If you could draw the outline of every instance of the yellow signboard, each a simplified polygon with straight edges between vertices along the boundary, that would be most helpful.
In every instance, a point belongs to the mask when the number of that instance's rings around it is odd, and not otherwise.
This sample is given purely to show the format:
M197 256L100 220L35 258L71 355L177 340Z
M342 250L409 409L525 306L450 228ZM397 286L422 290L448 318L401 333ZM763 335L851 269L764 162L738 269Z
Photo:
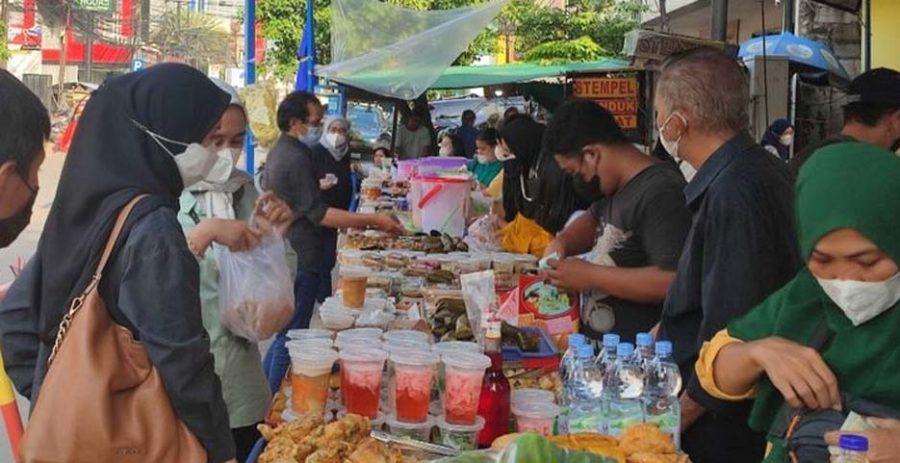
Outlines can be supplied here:
M594 100L614 115L620 127L627 130L638 128L639 90L639 83L637 78L627 78L586 77L574 79L574 97Z

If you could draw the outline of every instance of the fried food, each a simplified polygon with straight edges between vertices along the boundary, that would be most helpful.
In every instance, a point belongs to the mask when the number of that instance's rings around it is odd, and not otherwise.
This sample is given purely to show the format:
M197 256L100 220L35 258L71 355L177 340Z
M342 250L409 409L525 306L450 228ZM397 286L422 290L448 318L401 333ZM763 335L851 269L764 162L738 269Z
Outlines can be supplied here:
M624 452L630 457L631 455L644 453L659 454L676 454L676 450L671 436L662 432L659 427L653 424L639 424L630 427L625 430L619 440L619 445Z
M668 454L641 453L636 453L627 457L627 463L688 463L689 461L687 455Z
M259 463L343 463L359 448L360 444L367 440L371 429L367 418L351 414L338 421L325 425L321 417L309 417L274 428L264 425L259 426L259 430L268 443L264 452L259 458Z
M569 435L553 436L548 438L551 442L564 448L586 452L614 459L620 463L625 463L626 454L619 446L618 442L614 438L594 433L578 433Z
M401 451L398 448L388 447L384 445L372 438L366 438L358 445L356 449L347 459L347 463L402 463L405 461Z

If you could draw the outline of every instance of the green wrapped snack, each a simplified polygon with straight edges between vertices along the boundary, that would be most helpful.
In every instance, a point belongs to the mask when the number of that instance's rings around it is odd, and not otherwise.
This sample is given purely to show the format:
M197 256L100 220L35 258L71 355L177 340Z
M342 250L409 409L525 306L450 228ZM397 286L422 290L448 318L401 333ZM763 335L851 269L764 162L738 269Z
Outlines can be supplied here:
M545 463L549 462L560 463L616 463L615 460L597 455L573 450L564 449L552 443L540 435L533 433L527 433L518 439L501 453L494 451L489 451L466 452L456 457L441 459L434 463Z

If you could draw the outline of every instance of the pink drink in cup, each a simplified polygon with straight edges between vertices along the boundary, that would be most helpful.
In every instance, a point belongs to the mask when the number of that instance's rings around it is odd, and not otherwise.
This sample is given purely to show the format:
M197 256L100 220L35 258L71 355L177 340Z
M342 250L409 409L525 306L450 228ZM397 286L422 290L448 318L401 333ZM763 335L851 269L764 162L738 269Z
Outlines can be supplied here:
M560 411L560 407L550 402L527 402L516 407L515 412L517 428L517 432L521 433L530 432L534 432L545 436L549 436L553 434L554 422Z
M491 364L490 358L482 354L466 352L458 352L444 355L442 359L445 366L446 381L444 399L444 410L447 423L461 425L472 425L476 422L476 418L485 371Z
M341 375L344 404L348 413L360 415L372 419L376 418L378 414L381 385L385 361L388 353L377 349L367 349L353 348L345 350L340 353L341 367Z
M399 350L391 354L394 376L393 380L395 392L396 417L399 421L415 423L427 421L427 419L435 373L435 366L438 361L438 357L429 351L421 351Z

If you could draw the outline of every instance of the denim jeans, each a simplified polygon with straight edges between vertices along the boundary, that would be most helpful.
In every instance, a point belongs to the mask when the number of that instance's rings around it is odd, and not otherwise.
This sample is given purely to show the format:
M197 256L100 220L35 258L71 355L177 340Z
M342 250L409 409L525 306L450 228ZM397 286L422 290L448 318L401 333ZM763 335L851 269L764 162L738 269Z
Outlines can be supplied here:
M270 388L273 393L279 390L283 379L290 364L290 356L285 346L288 330L308 328L311 320L316 302L323 302L331 293L331 271L311 271L298 269L295 285L295 311L289 323L275 338L264 359L264 364Z

